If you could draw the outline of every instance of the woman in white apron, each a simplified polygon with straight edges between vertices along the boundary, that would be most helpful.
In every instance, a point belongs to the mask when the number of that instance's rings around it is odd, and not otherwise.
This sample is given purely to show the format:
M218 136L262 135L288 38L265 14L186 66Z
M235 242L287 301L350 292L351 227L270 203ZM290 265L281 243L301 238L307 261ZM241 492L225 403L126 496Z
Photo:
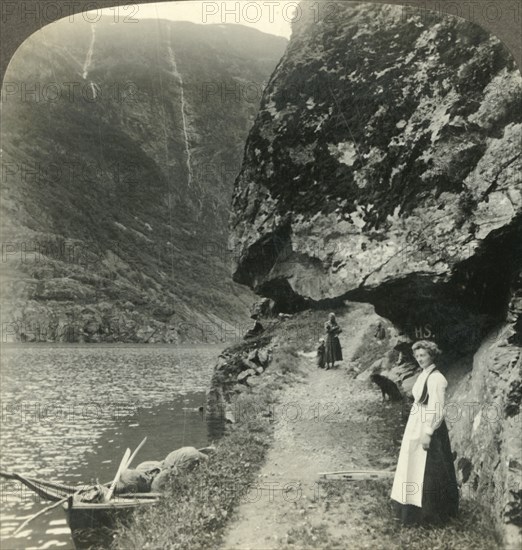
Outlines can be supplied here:
M442 522L458 513L458 491L447 427L444 418L445 392L447 385L446 379L437 369L434 363L440 352L435 343L423 340L415 343L412 347L415 359L423 370L411 390L415 400L408 419L403 438L392 490L391 497L397 504L398 512L403 523L408 524L424 522Z

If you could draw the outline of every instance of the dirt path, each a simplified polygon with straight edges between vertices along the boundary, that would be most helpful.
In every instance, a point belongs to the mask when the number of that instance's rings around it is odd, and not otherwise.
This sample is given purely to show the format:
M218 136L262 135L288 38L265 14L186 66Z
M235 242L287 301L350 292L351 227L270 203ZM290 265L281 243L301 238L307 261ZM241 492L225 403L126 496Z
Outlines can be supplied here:
M341 341L345 360L339 368L327 371L315 368L315 357L303 355L301 368L305 375L302 381L286 389L280 403L275 409L275 427L274 442L259 476L258 486L253 488L240 506L222 545L222 549L261 550L276 548L298 542L303 533L296 535L296 530L306 530L311 533L318 527L327 532L327 539L345 540L360 536L361 526L347 518L339 517L337 511L329 509L328 502L321 498L324 487L317 483L319 472L363 468L385 469L393 465L396 458L384 421L386 415L396 418L397 408L390 408L386 414L387 405L382 406L379 392L368 384L354 380L346 371L346 367L357 348L366 329L376 319L370 307L359 305L337 319L343 330ZM364 499L359 496L356 501L359 508ZM363 528L364 536L370 537Z

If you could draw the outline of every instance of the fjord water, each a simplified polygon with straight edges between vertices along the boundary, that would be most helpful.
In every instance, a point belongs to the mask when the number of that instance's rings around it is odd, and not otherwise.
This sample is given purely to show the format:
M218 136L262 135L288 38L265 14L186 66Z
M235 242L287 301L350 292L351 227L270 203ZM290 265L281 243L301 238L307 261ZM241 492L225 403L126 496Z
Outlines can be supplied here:
M199 408L205 406L205 393L209 386L213 365L223 346L182 347L162 345L34 345L2 346L1 388L2 419L1 432L1 470L71 484L95 481L105 482L112 479L127 447L134 449L146 435L148 440L136 459L134 466L145 460L162 460L170 451L185 445L204 447L214 439L213 424ZM32 522L15 538L10 535L23 520L49 504L16 482L1 480L1 544L3 548L74 548L63 510L58 508Z

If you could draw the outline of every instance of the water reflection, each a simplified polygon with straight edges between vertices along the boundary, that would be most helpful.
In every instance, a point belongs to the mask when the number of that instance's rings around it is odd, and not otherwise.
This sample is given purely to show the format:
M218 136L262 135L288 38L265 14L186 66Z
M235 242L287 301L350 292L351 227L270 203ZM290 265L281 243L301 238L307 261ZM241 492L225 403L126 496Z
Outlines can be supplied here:
M144 437L148 438L136 462L162 459L172 450L184 445L204 447L220 432L214 422L207 422L204 406L213 366L221 348L213 345L198 349L163 346L24 346L3 349L1 381L2 419L1 441L2 445L1 469L41 478L73 484L96 480L103 482L112 478L127 447L135 448ZM73 548L62 510L58 509L36 520L16 539L8 536L23 520L48 504L18 483L4 482L2 486L2 523L0 535L3 548Z

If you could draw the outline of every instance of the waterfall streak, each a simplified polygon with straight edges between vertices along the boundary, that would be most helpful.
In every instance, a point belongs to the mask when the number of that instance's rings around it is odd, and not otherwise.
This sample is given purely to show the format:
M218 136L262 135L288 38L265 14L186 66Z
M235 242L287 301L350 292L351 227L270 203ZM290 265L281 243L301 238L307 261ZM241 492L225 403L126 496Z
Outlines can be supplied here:
M96 36L95 25L91 23L91 38L88 51L83 66L83 70L82 77L85 81L88 75L92 60L94 48L95 38ZM91 90L93 94L93 98L96 98L97 92L95 84L91 80L90 84Z
M83 72L82 76L84 80L87 79L88 73L91 63L93 54L95 39L95 26L91 24L91 39L89 47L83 67Z
M200 193L195 188L193 175L191 153L188 134L188 126L186 114L186 106L184 92L184 84L182 76L178 69L176 58L170 39L169 38L168 48L169 58L172 68L172 73L178 80L180 87L181 110L183 131L185 147L187 172L188 172L188 186L195 194L197 198L201 213L202 203Z

